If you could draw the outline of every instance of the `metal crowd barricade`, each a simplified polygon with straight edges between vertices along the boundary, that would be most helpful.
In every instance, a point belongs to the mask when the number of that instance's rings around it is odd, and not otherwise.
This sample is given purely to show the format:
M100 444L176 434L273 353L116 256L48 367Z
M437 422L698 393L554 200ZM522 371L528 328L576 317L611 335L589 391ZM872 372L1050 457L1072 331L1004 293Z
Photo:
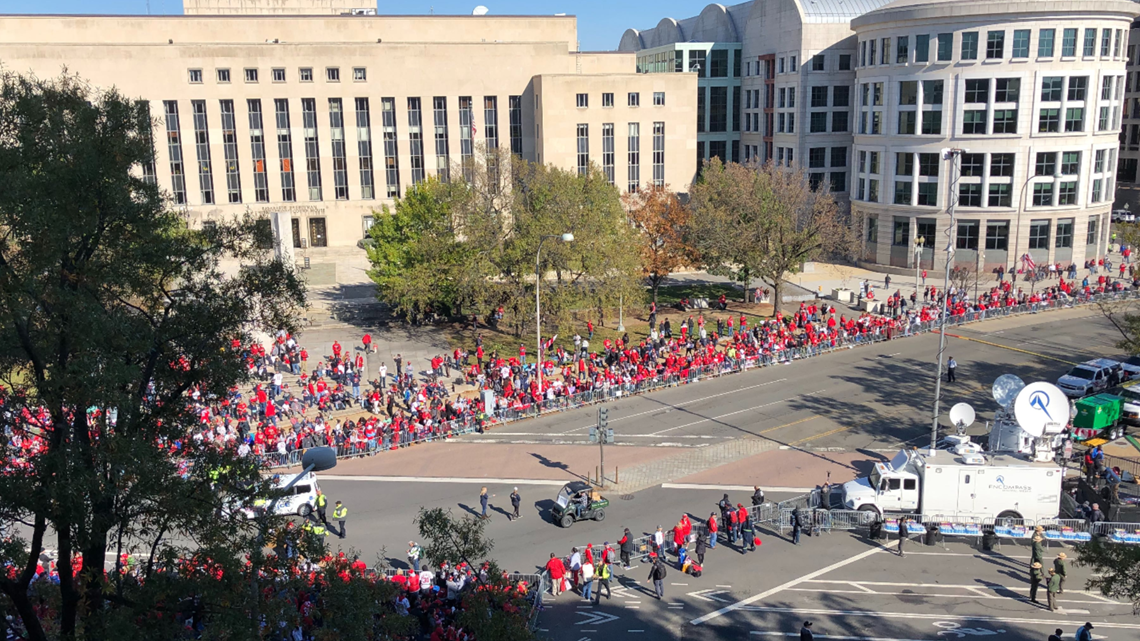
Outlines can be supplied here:
M1079 543L1091 541L1093 533L1090 529L1090 524L1083 519L1044 519L1037 521L1036 525L1044 528L1044 538L1047 543L1053 542L1060 543Z
M778 523L780 519L781 509L777 503L767 502L753 508L750 514L754 527L760 525Z
M1099 522L1091 525L1092 532L1096 535L1106 537L1108 541L1115 543L1126 544L1140 544L1140 524L1134 523L1110 522Z
M926 531L936 527L942 538L951 537L974 538L979 544L986 530L984 519L972 517L937 515L919 515L915 518L919 519Z
M648 563L650 553L656 551L653 536L644 536L634 539L634 556L639 557L642 563Z
M828 530L853 531L861 528L868 527L878 519L877 514L868 511L848 510L823 510L828 521Z
M1017 540L1027 540L1033 537L1035 530L1035 522L1030 519L1018 519L1003 517L999 519L987 519L983 521L983 530L992 530L996 538L996 542L999 547L1002 538Z

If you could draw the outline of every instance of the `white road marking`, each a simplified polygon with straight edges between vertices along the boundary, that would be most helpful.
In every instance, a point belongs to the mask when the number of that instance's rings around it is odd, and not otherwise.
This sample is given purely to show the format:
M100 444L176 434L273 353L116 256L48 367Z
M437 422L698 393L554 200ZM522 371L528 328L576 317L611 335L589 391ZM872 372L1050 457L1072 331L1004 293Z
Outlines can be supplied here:
M860 595L869 593L881 596L900 596L930 598L960 598L975 599L1008 600L1012 598L993 594L972 593L968 594L952 594L872 591L867 589L859 590L846 590L803 588L789 588L785 591L796 592L836 594L851 594ZM1058 602L1089 604L1100 604L1100 602L1088 600L1077 600L1059 599ZM1002 587L1002 591L1017 592L1027 592L1029 589L1013 590L1007 590ZM1120 606L1132 604L1113 603ZM855 588L863 586L853 584ZM1071 612L1076 612L1076 610L1067 610ZM971 588L963 588L968 590Z
M1005 624L1012 623L1040 626L1082 626L1086 621L1037 619L964 615L887 612L853 611L803 608L783 608L755 606L740 608L746 611L803 615L864 617L894 619L943 620L982 621ZM1130 630L1140 630L1140 624L1134 624L1103 622L1094 622L1094 627Z
M671 583L671 585L678 586L688 586L688 584L686 583Z
M649 414L664 412L687 405L728 395L734 394L748 390L763 387L782 382L786 382L788 379L782 378L767 382L744 387L734 390L719 393L687 401L636 413L618 416L610 419L611 423ZM571 431L576 431L595 426L595 422L578 428Z
M627 630L627 632L632 633L644 633L644 630L638 629L629 629L631 630Z
M1002 554L981 554L941 552L906 552L907 556L956 556L982 558L1015 559L1030 559L1032 556L1014 556Z
M521 485L562 486L566 484L567 480L522 479L484 478L431 477L391 476L354 476L328 475L320 474L319 479L330 481L398 482L407 483L411 482L420 483L455 483Z
M723 491L733 491L750 492L754 490L753 486L731 485L694 484L676 483L664 483L659 486L665 489L710 490ZM761 488L770 493L795 493L800 494L809 492L815 489L806 487L799 488L795 487L765 487Z
M702 600L717 603L729 603L729 601L715 597L717 595L724 594L728 594L728 592L724 590L719 590L713 589L711 590L702 590L690 593L686 596L691 596Z
M812 396L827 390L824 388L813 392L792 396L763 404L699 420L651 433L654 436L675 430L681 429L705 423L771 406L807 396Z
M859 561L881 551L887 550L897 545L897 540L882 546L870 549L856 555L775 587L732 604L713 612L708 613L689 622L693 625L699 625L762 599L820 576L837 569Z
M716 585L716 587L721 588L730 588L733 586L729 585Z
M731 436L705 435L675 435L667 437L654 434L622 434L618 435L624 438L680 438L713 440L735 438ZM563 436L570 436L570 433L514 432L494 432L493 436L548 436L552 437ZM533 444L546 443L545 441L515 440L488 438L479 438L474 442L485 443L504 443ZM560 440L553 444L574 444L586 443L590 441Z
M620 618L616 615L605 612L579 612L578 614L588 617L575 625L599 624L603 624L611 622ZM588 630L581 630L584 632Z

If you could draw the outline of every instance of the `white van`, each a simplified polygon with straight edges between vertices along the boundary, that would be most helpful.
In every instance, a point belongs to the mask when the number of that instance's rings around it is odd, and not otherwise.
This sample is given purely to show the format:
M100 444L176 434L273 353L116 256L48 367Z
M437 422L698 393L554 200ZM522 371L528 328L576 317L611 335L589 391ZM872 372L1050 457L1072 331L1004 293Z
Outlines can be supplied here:
M301 476L290 490L288 494L279 498L274 507L274 515L296 515L303 518L314 512L319 488L316 475L310 472ZM296 476L292 474L287 473L272 475L271 479L275 489L285 488ZM261 511L267 508L272 500L260 499L255 504L255 510ZM253 518L254 512L247 512L248 517Z

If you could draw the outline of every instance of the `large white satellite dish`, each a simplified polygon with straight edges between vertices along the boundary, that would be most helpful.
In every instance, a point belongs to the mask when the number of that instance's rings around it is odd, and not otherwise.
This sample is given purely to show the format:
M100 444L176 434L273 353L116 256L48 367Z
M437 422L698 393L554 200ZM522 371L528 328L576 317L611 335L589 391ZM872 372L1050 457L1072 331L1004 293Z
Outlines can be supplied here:
M489 10L486 6L480 5L475 7L471 14L474 16L482 16L488 14Z
M949 413L950 422L955 425L959 434L963 434L967 428L975 422L976 416L975 410L967 403L962 402L953 406Z
M1049 383L1038 382L1027 385L1018 393L1013 405L1014 413L1020 427L1027 433L1034 437L1041 437L1047 432L1059 432L1069 420L1070 409L1068 399L1059 388Z
M1013 374L1004 374L995 380L992 387L992 393L995 401L1003 408L1009 408L1016 398L1018 393L1025 387L1024 381L1019 377Z

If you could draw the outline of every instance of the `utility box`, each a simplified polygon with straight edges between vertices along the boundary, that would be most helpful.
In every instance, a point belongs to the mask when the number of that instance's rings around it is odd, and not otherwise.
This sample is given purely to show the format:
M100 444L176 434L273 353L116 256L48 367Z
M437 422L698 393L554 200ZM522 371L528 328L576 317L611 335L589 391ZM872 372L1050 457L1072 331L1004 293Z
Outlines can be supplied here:
M1101 394L1075 401L1077 413L1073 420L1073 426L1077 428L1095 430L1102 430L1115 424L1120 419L1121 397L1109 394Z

